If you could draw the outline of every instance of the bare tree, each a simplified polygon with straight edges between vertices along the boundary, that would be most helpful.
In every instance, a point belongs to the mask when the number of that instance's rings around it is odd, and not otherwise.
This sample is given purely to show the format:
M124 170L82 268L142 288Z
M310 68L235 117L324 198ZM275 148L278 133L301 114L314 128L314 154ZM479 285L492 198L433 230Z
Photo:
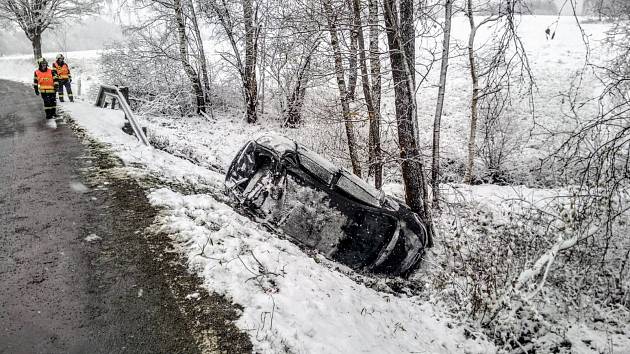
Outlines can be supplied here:
M475 169L476 145L479 115L479 103L484 97L498 93L509 99L509 88L514 85L509 82L518 77L512 76L511 71L518 67L519 69L518 80L527 81L529 90L533 88L534 82L529 66L529 62L525 50L518 34L515 18L525 6L522 0L502 0L498 3L484 2L481 7L473 7L473 0L466 0L466 6L465 13L468 18L470 30L467 49L470 75L472 86L472 92L470 104L470 122L468 142L468 151L464 179L464 183L472 183L475 177ZM487 50L487 58L480 67L478 52L482 49L475 49L476 35L480 28L490 24L496 24L494 40ZM475 17L480 12L486 14L480 22L476 23Z
M185 20L184 11L181 0L173 0L172 7L174 13L179 42L179 50L182 64L189 79L196 98L196 108L198 113L206 111L206 99L200 78L198 73L192 65L190 61L188 48L189 44L189 37ZM159 1L166 6L172 5L168 3Z
M281 117L283 126L297 128L303 123L303 111L307 90L314 84L313 79L317 76L321 61L317 52L321 45L324 31L319 24L323 19L319 3L310 3L299 0L271 0L265 3L269 10L265 17L266 28L264 41L266 49L261 51L259 58L260 78L269 78L265 84L268 94L264 95L276 105ZM260 95L261 105L265 104L263 95Z
M379 21L378 0L368 0L368 20L370 29L369 58L370 62L371 86L374 114L374 119L370 121L369 136L370 157L369 161L370 165L370 174L374 176L375 187L380 188L382 184L382 179L383 169L382 164L381 137L380 129L381 121L381 111L380 107L381 101L381 69L379 43L380 26Z
M589 257L595 258L599 271L605 272L608 267L598 267L608 265L617 272L613 285L616 290L625 294L630 283L630 246L627 242L627 221L630 215L629 199L630 181L630 63L627 58L630 53L630 5L621 0L612 0L605 3L608 9L615 9L607 14L615 23L608 31L607 43L610 55L608 61L601 64L592 64L587 56L583 70L577 73L574 82L581 83L584 72L597 72L597 87L601 87L596 95L584 97L582 91L592 92L593 86L583 87L579 84L572 86L572 90L565 95L565 101L569 106L569 118L574 119L574 129L563 135L564 139L542 165L544 169L555 165L559 177L567 185L576 186L577 190L571 201L584 206L578 215L583 227L597 232L595 236L578 240L587 244ZM590 111L585 115L579 108L590 104L597 108L596 114Z
M19 26L24 32L27 38L31 41L33 50L34 58L37 59L42 56L41 41L43 32L60 24L64 21L75 19L83 15L95 13L99 6L98 2L90 0L2 0L0 3L0 20L4 20Z
M222 58L231 64L238 72L241 82L245 111L245 118L248 123L255 123L258 119L258 85L257 78L258 42L260 31L258 8L258 4L251 0L244 0L236 3L223 0L212 0L205 3L204 12L209 19L218 21L231 46L232 53L222 53ZM239 17L239 4L241 17Z
M438 89L438 94L434 119L433 143L432 150L432 163L431 178L433 197L433 207L439 207L439 189L440 163L439 159L440 155L440 139L441 121L446 85L446 81L450 51L450 38L452 14L453 0L445 0L444 4L445 12L445 19L444 26L441 65Z
M497 17L489 17L485 19L477 25L475 23L472 0L466 0L466 14L469 20L470 30L468 41L468 52L469 68L472 84L472 93L470 107L470 123L468 143L468 152L466 166L466 171L464 177L464 183L472 183L474 164L478 115L479 85L479 81L475 59L474 46L476 33L479 27L491 20L497 21Z
M209 108L211 115L213 115L213 111L211 101L211 95L210 78L203 40L200 29L195 2L194 0L189 0L191 25L194 36L194 42L196 46L196 52L198 55L197 61L199 69L197 69L201 72L202 86L204 96L205 108Z
M352 25L356 22L353 17L352 21L350 33L350 40L348 54L348 61L349 65L348 76L348 87L347 91L349 100L354 102L358 78L358 63L357 59L358 33L356 26ZM349 10L354 18L353 4L353 0L345 0Z
M382 184L382 168L377 169L371 164L379 164L377 156L380 147L380 138L379 134L380 114L380 110L375 107L375 102L373 96L372 88L368 74L365 43L362 25L360 4L360 0L352 0L353 4L354 23L355 27L354 32L357 38L359 53L362 89L367 110L370 127L369 142L369 150L370 174L373 174L375 179L374 182L376 188L380 188Z
M254 123L257 121L258 89L256 75L257 51L258 37L259 31L256 25L258 12L254 10L253 0L243 0L243 18L245 29L245 54L244 75L244 80L246 111L246 121L249 123Z
M168 30L175 35L178 54L178 58L171 58L179 61L190 84L190 91L192 91L195 110L198 113L207 111L209 85L207 73L203 76L199 73L204 69L205 60L199 27L195 10L192 0L138 0L137 3L145 9L152 11L142 23L127 28L127 31L148 34L147 30L162 26L162 30Z
M295 74L293 89L292 87L286 101L286 107L283 113L284 115L284 125L290 127L296 127L302 123L302 110L307 89L311 74L311 64L314 53L319 45L319 40L315 41L301 57L301 61Z
M347 88L346 84L342 59L342 54L339 40L337 26L337 19L332 7L331 0L323 0L323 5L327 20L331 41L331 46L333 50L336 79L337 85L340 95L343 120L345 125L346 135L349 151L353 172L357 176L361 177L361 167L357 149L357 146L352 118L350 110L349 102L351 98L350 93L351 86Z
M383 0L383 10L389 49L389 53L395 97L395 106L401 162L402 175L405 187L406 201L413 211L417 213L428 228L429 246L432 246L434 233L431 212L427 200L428 196L426 180L421 159L418 148L416 125L416 109L414 68L411 64L415 63L415 32L408 29L413 27L414 17L413 0L400 0L400 10L398 8L395 0Z

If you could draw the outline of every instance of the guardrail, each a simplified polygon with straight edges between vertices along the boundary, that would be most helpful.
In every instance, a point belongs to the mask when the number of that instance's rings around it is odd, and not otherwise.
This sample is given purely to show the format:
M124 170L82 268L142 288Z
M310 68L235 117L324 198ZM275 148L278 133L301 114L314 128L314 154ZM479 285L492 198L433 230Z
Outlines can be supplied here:
M117 102L125 114L125 118L129 121L131 127L138 140L147 146L151 146L142 128L133 116L133 113L129 104L128 92L128 88L108 85L100 85L99 93L97 97L96 106L106 108L108 104L107 102L107 98L111 98L111 108L116 109Z

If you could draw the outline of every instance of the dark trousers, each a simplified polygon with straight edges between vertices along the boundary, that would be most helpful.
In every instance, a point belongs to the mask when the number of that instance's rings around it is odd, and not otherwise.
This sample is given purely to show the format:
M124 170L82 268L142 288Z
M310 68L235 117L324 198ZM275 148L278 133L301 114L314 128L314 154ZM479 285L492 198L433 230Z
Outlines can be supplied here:
M46 116L46 119L50 119L55 117L56 115L56 95L54 92L50 93L43 93L43 92L40 94L43 100L44 104L44 108Z
M73 101L73 96L71 87L71 83L66 79L62 79L64 80L59 80L58 92L60 101L64 102L64 86L66 90L70 101Z

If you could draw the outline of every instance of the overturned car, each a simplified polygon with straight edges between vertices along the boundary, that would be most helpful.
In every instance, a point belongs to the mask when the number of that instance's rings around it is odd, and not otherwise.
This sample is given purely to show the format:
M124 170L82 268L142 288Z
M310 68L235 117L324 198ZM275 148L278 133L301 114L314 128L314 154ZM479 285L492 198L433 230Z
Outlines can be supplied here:
M415 269L428 242L427 232L417 215L403 203L375 189L359 178L342 168L337 167L319 155L282 136L267 134L247 143L237 154L227 172L225 184L227 193L250 212L273 228L279 230L304 246L317 249L327 257L340 262L356 270L364 270L379 273L405 276Z

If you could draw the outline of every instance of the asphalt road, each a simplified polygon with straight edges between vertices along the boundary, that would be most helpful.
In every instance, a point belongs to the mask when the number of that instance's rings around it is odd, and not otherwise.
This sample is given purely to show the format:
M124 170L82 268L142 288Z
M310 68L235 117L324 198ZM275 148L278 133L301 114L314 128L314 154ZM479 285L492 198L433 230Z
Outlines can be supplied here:
M220 297L205 293L206 305L187 306L185 294L198 288L199 280L190 276L174 256L165 250L169 244L165 237L156 236L149 240L143 233L157 213L149 206L142 190L132 179L108 177L103 171L113 167L115 163L90 151L67 125L52 129L45 126L41 98L35 96L27 85L0 80L0 353L200 353L200 342L209 342L214 350L221 352L247 352L252 349L249 340L233 326L232 322L238 317L233 305ZM215 338L201 338L199 333L214 333ZM87 242L86 237L93 234L101 238ZM211 328L197 325L208 322Z

